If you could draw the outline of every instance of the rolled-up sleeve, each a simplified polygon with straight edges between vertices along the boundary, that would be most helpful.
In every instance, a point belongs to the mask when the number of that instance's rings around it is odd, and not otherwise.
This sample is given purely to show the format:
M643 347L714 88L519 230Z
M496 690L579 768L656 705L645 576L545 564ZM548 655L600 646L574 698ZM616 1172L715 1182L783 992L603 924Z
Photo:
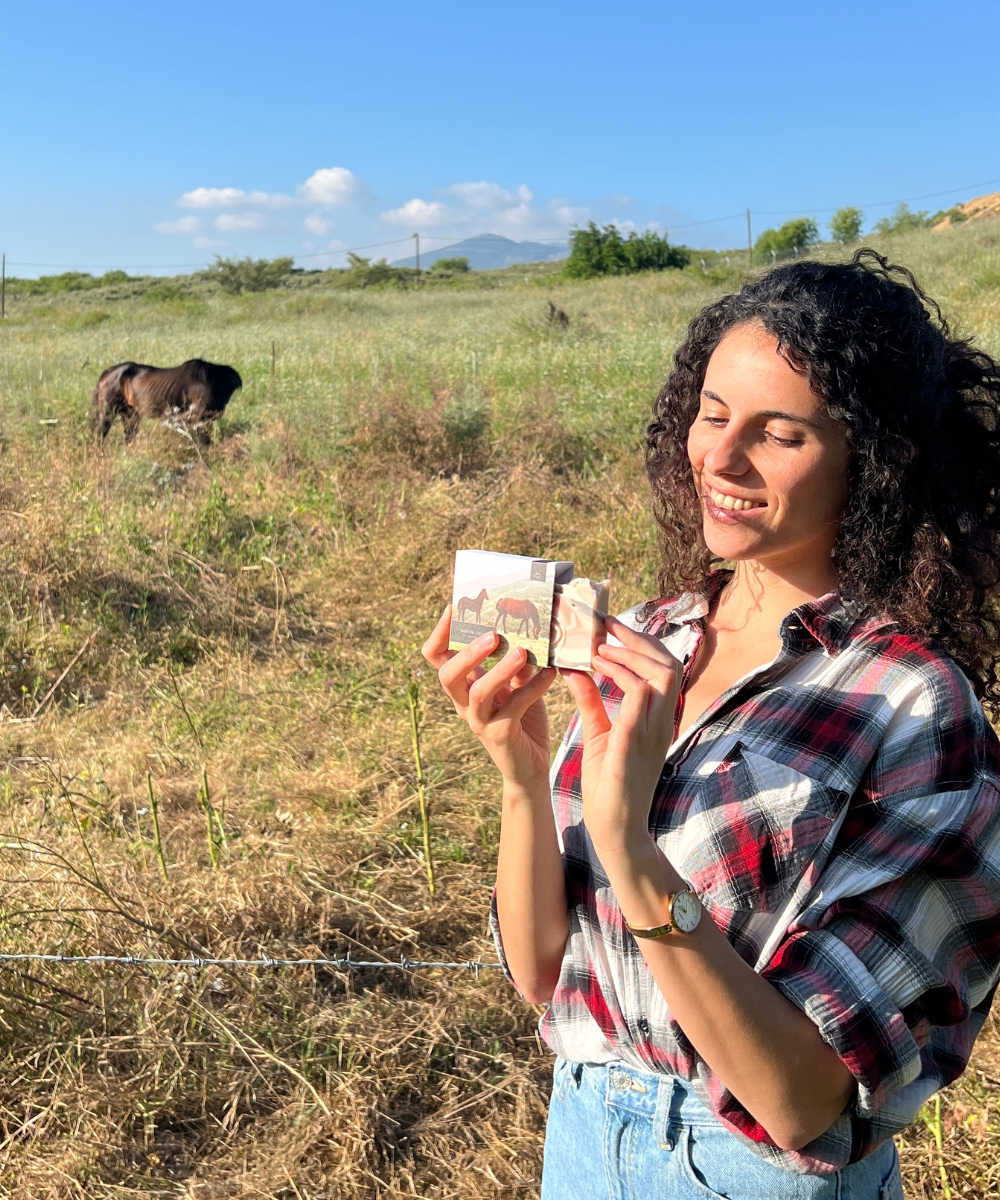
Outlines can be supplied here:
M836 1052L856 1080L856 1095L836 1125L796 1155L808 1169L835 1169L857 1159L913 1121L925 1099L963 1073L996 989L1000 956L1000 791L994 778L978 778L970 789L866 803L846 822L838 850L811 902L761 970L761 975L814 1022L823 1040ZM726 1089L708 1086L720 1116L756 1143L770 1141L765 1131Z
M857 1082L857 1091L853 1107L859 1116L871 1115L898 1089L921 1074L921 1049L898 1006L855 955L835 935L824 930L799 934L787 940L762 975L813 1021L824 1041L833 1048Z
M493 890L489 918L489 928L501 967L505 976L518 993L523 996L510 971L503 943L498 914L497 891L495 886Z

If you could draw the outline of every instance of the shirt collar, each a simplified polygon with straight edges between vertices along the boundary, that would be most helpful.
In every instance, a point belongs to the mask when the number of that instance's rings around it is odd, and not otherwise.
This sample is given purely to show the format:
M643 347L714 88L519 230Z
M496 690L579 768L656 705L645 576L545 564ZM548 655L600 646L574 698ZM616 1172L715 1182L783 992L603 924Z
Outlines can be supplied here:
M833 657L852 640L851 635L866 615L865 606L860 602L843 598L838 590L799 606L786 615L780 626L780 634L785 645L805 648L803 641L813 640ZM679 626L704 621L716 596L731 577L733 571L720 569L710 573L703 593L685 593L675 600L665 603L654 616L652 626L659 634L670 626ZM872 617L864 622L864 633L893 623L889 617Z

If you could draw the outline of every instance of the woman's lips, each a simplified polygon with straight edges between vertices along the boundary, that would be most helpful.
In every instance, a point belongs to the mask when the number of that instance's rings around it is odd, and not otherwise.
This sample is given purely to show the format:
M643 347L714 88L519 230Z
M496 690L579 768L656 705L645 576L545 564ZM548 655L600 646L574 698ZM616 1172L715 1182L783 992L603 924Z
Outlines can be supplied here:
M735 508L727 507L713 499L713 495L725 496L725 493L718 493L713 489L706 489L704 496L706 510L715 521L722 524L733 525L754 519L766 510L767 505L763 503L742 501L750 507Z

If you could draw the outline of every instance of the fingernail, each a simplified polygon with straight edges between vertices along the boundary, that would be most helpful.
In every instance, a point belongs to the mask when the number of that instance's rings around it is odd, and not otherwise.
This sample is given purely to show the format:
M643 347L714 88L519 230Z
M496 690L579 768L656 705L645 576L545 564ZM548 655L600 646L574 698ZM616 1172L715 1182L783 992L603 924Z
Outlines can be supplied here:
M495 636L496 635L492 632L481 635L477 638L473 644L477 647L484 647L492 644Z

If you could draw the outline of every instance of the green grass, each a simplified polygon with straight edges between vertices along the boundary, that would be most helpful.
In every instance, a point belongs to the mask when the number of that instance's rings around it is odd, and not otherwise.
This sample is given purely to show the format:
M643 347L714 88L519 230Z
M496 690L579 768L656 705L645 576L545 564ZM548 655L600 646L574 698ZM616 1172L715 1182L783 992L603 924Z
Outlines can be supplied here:
M0 834L7 906L0 918L0 948L299 955L371 948L389 957L493 958L485 927L498 830L497 790L487 761L440 696L417 648L449 595L453 550L470 545L574 560L589 575L611 574L618 608L651 594L657 559L639 453L651 402L691 315L740 275L720 254L684 271L570 284L550 264L436 280L422 290L348 289L335 273L295 276L287 289L233 298L196 279L126 281L76 292L8 293L8 319L0 329ZM0 1025L0 1192L13 1196L536 1196L548 1061L533 1036L534 1012L495 977L79 970L6 971ZM125 358L168 365L196 356L233 364L245 379L202 457L181 436L148 423L126 451L118 427L102 449L88 441L89 398L100 370ZM995 1191L999 1040L991 1029L972 1071L904 1141L908 1196L939 1195L938 1135L953 1193L976 1197ZM986 222L883 242L890 255L909 264L959 328L1000 354L1000 230ZM427 894L406 696L418 682L437 893ZM198 793L204 768L226 840L211 849ZM158 801L168 879L161 879L147 795L147 771ZM40 713L39 703L92 633L95 638ZM548 323L548 298L570 316L567 330ZM556 694L553 721L566 720L569 698Z

